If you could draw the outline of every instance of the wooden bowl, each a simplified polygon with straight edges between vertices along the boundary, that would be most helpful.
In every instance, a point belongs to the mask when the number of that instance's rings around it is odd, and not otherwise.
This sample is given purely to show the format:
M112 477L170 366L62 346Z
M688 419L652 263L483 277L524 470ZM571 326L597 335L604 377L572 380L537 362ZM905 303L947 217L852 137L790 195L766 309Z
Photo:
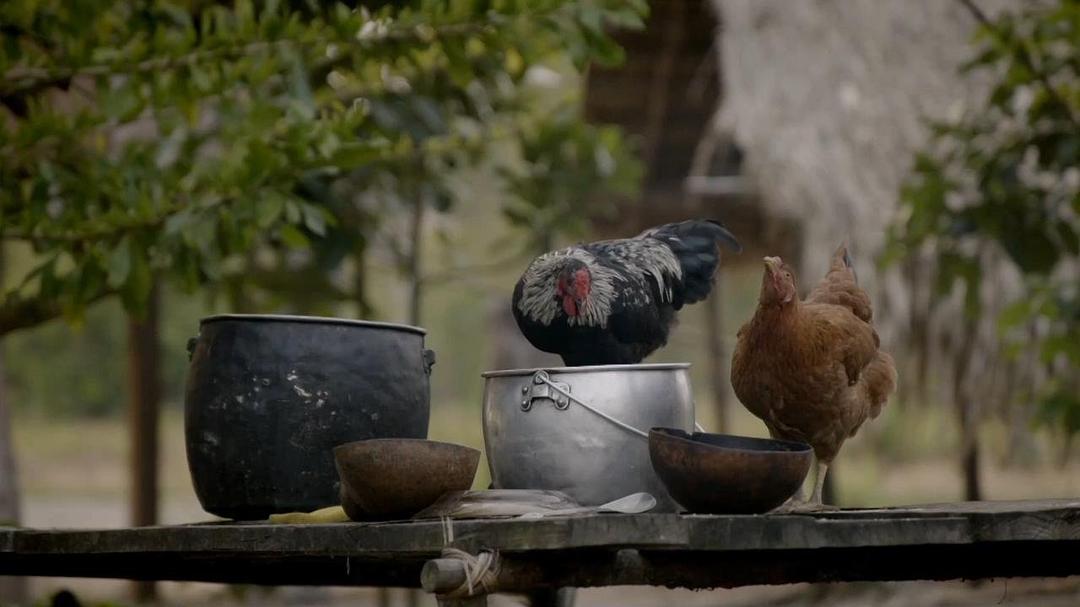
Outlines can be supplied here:
M720 434L692 433L670 428L653 428L649 434L650 458L654 469L673 498L688 511L695 513L763 513L781 505L800 488L809 470L812 457L812 447L803 443Z
M462 491L470 488L478 466L480 451L462 445L419 439L386 438L365 440L343 444L334 448L335 462L341 483L340 496L342 505L347 515L354 520L386 520L405 519L429 506L445 493L452 491Z

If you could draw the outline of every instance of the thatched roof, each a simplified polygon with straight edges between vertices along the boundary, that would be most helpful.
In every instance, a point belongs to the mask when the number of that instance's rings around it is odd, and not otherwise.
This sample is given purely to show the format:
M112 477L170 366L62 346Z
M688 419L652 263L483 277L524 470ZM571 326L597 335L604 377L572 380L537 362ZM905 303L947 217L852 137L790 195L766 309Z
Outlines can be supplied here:
M835 245L845 239L854 246L860 277L875 296L883 340L900 350L916 330L931 337L914 356L925 366L933 350L956 351L960 313L956 301L936 302L927 285L930 277L921 263L881 273L874 262L884 243L886 226L896 218L900 188L909 171L914 153L928 141L927 119L954 116L986 91L986 83L977 76L960 76L957 68L974 54L970 42L977 22L959 1L931 0L884 2L877 0L711 0L722 21L719 55L724 93L718 125L744 152L744 170L759 192L762 207L769 215L794 218L803 228L801 268L807 277L820 276ZM983 296L991 312L977 330L980 355L975 370L990 370L1000 362L995 344L992 312L1004 300L1000 293L1018 284L1002 265L989 258L985 269L999 268ZM1022 0L979 0L978 5L990 14L1004 6L1021 6Z
M721 57L725 93L721 127L730 132L746 155L746 168L761 193L763 203L770 212L800 218L807 230L805 262L813 274L825 267L828 251L841 239L850 238L859 249L869 274L870 256L879 250L884 240L883 227L892 219L902 181L908 173L914 152L928 139L924 117L943 118L982 91L978 82L957 76L957 67L972 55L969 43L975 22L959 3L939 0L911 0L904 2L862 0L789 2L785 0L712 0L722 16Z

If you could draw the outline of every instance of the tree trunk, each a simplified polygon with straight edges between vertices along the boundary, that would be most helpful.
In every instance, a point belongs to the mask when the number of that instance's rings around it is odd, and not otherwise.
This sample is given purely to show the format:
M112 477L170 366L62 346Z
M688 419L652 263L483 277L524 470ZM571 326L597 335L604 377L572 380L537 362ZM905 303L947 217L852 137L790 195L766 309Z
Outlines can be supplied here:
M11 422L11 404L6 391L7 384L3 359L3 340L0 336L0 525L18 526L20 519L20 501L17 466L15 455ZM26 577L0 577L0 604L16 604L25 602L27 591ZM0 245L0 285L3 285L4 263L2 245Z
M409 260L410 297L409 302L409 323L418 327L421 321L422 303L422 249L423 225L426 202L425 197L418 195L415 199L414 206L412 210L410 230L411 246Z
M975 347L977 325L974 318L967 317L964 321L960 345L954 369L953 386L953 400L957 413L961 436L961 470L964 488L964 499L971 501L982 500L982 491L979 473L979 445L977 429L977 416L968 378Z
M716 415L716 427L713 432L730 432L729 373L726 349L723 338L723 315L721 294L722 290L721 277L718 273L716 283L712 292L706 300L707 332L709 359L708 367L710 371L712 393Z
M364 242L357 245L353 251L353 262L354 266L353 279L353 289L352 294L356 307L357 317L361 319L370 319L374 318L374 311L368 299L366 258L367 252L367 244Z
M934 299L923 294L930 289L926 276L927 260L918 257L906 262L903 269L909 288L909 298L910 316L908 320L908 342L909 353L908 358L913 380L900 383L899 405L904 406L915 403L920 407L927 405L929 400L929 384L930 380L929 363L931 352L929 329L931 306Z
M11 424L11 405L7 397L5 372L3 362L3 352L0 348L0 525L18 526L20 518L20 506L17 470L15 457ZM19 577L0 577L0 604L18 604L26 601L26 579Z
M1071 454L1074 434L1070 432L1066 432L1064 438L1060 455L1059 464L1059 469L1063 471L1067 468Z
M128 317L128 363L130 404L129 415L129 428L131 435L130 467L131 475L131 521L133 526L155 525L158 520L158 466L159 456L158 423L161 389L159 328L160 312L160 289L154 285L149 299L145 318ZM141 602L153 600L156 595L154 582L135 582L133 588L135 600Z

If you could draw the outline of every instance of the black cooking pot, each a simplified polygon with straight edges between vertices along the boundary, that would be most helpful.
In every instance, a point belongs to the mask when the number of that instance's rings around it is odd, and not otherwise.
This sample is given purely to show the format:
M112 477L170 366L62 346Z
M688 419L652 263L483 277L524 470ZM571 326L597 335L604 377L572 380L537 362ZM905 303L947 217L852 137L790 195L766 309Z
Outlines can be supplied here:
M373 438L427 438L430 396L429 377L435 353L424 349L424 330L410 326L329 318L264 315L220 315L202 319L198 337L189 341L190 364L185 393L185 433L188 463L197 497L206 511L229 519L258 520L276 512L307 511L339 503L339 485L332 450L336 445Z

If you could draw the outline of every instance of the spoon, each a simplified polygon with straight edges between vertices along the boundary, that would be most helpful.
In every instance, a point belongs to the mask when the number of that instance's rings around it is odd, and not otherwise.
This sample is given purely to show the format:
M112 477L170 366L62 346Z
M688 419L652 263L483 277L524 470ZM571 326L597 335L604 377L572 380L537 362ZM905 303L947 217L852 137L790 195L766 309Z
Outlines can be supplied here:
M637 492L597 506L588 506L543 512L527 513L516 518L527 519L581 514L604 513L635 514L644 513L654 508L657 502L654 496L645 492Z

